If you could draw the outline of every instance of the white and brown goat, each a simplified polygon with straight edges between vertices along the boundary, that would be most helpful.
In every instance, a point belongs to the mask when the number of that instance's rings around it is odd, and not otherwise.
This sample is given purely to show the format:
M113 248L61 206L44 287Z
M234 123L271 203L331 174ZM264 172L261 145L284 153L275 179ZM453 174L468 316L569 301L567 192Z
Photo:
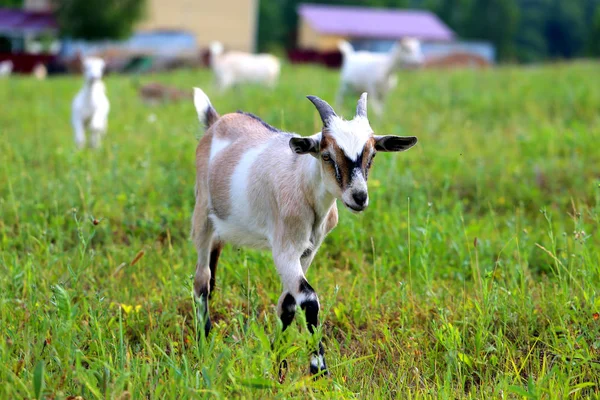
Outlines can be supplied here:
M277 309L285 330L293 320L297 305L305 311L308 328L312 335L318 323L319 301L316 293L307 281L305 275L326 234L336 226L338 220L337 199L353 212L362 212L368 205L367 176L376 152L405 151L416 144L417 137L375 136L367 118L367 93L363 94L358 102L356 117L349 121L339 118L330 105L315 96L307 96L317 109L323 122L322 131L307 138L275 129L254 115L240 112L219 116L202 90L195 88L194 103L200 120L207 129L196 149L196 200L192 223L192 235L198 254L194 285L194 294L199 303L199 316L204 322L205 335L208 335L211 325L208 313L208 297L214 287L217 264L224 243L271 250L276 268L284 286ZM327 374L323 345L319 343L311 357L310 372Z

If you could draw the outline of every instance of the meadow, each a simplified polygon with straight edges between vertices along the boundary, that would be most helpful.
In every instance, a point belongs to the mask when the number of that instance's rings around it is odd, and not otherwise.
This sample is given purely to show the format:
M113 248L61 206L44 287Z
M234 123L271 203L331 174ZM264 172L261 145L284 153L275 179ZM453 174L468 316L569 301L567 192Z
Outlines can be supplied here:
M213 330L207 340L198 339L192 291L196 257L189 235L194 198L194 152L201 130L191 101L152 107L140 103L132 76L107 76L106 80L112 107L108 134L100 150L75 151L69 120L70 101L82 83L80 77L61 77L41 81L16 77L0 81L0 398L94 399L189 398L272 398L525 399L600 398L600 65L583 63L452 71L415 71L401 73L381 119L371 117L371 124L377 134L417 135L420 143L406 153L378 155L369 178L370 207L359 216L340 208L340 223L327 238L308 272L308 280L320 296L322 333L331 377L314 380L307 375L309 355L304 324L297 318L280 348L271 350L271 341L280 334L275 308L281 285L269 253L225 246L220 263L211 308ZM252 86L217 95L209 71L188 71L139 77L140 83L156 80L183 88L203 87L220 114L241 109L258 115L274 126L305 135L320 131L320 118L304 95L313 94L332 102L338 83L338 72L311 66L284 66L279 86L273 92ZM290 370L284 384L277 383L277 355L286 355ZM356 99L349 98L339 114L352 117Z

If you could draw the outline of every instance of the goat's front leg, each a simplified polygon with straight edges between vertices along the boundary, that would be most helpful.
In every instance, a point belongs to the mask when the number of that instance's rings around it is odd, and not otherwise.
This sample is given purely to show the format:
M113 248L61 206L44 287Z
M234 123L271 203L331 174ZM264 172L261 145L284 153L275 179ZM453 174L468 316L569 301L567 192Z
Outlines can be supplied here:
M72 125L74 132L74 138L76 146L81 150L85 145L86 140L85 133L85 129L83 121L80 117L73 116L72 121Z
M312 336L318 325L318 316L320 308L318 297L316 293L305 278L300 260L303 251L282 252L282 253L274 251L274 260L279 274L283 282L284 290L278 305L278 312L283 324L283 329L286 329L292 321L295 315L295 309L298 304L305 313L308 330ZM313 374L323 373L323 375L328 375L327 369L324 357L324 348L320 341L311 356L310 367L310 373ZM284 359L280 367L285 367L287 364Z

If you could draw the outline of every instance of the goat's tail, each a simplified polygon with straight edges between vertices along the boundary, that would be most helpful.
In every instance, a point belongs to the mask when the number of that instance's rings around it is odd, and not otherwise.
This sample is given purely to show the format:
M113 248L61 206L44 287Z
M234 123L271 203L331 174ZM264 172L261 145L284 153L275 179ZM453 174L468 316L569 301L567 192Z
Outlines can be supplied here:
M219 119L219 115L212 105L207 95L199 88L195 87L194 90L194 103L198 116L199 120L203 125L207 129L215 123Z
M345 58L348 54L350 54L354 52L354 50L352 46L348 41L343 40L338 43L338 48Z

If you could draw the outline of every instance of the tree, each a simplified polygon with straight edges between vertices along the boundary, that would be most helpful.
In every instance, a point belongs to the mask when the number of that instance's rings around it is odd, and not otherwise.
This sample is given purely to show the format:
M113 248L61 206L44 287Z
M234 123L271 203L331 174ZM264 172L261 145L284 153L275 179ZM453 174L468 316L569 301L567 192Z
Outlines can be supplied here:
M56 16L63 36L89 40L118 39L127 37L132 34L135 23L140 20L144 13L146 0L57 0Z
M600 56L600 6L598 6L594 14L591 31L588 37L588 53L593 56Z
M476 38L490 41L495 45L499 60L506 60L514 58L515 54L514 41L518 26L519 14L519 10L515 0L474 0L471 6L464 24L465 37Z
M0 7L7 7L11 8L16 7L21 7L23 4L23 0L0 0Z

